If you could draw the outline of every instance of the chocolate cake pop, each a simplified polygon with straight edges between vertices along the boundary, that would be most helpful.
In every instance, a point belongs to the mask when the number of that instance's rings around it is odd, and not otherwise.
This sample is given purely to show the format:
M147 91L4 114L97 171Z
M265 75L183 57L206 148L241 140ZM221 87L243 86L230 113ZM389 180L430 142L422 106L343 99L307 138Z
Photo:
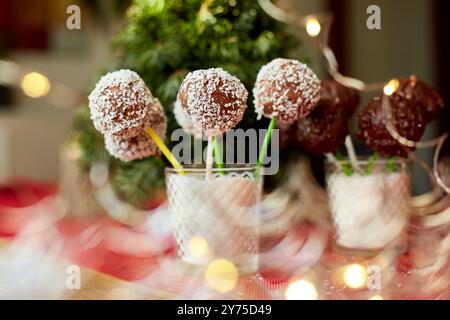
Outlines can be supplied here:
M326 104L344 110L348 116L352 116L356 110L360 102L358 90L351 88L345 86L333 79L331 79L322 81L320 92L320 100L319 104Z
M152 115L158 112L155 100L144 82L137 73L130 70L120 70L106 74L100 79L95 88L89 96L89 105L92 120L96 129L103 134L119 136L123 138L130 138L139 135L142 131L145 124Z
M437 91L432 88L416 76L413 75L407 78L402 78L398 79L399 85L397 89L394 94L397 94L407 99L411 99L415 101L420 105L423 111L425 119L428 122L435 120L440 116L441 112L444 107L444 102L442 98Z
M410 151L414 149L403 145L396 141L391 135L386 127L386 116L383 112L382 107L382 96L377 96L368 103L359 115L359 125L357 137L365 141L366 146L371 149L375 150L383 156L394 156L407 157ZM397 94L387 97L389 99L392 113L392 121L397 132L402 136L412 141L419 141L424 133L426 122L420 105L413 100Z
M241 81L220 68L213 68L211 69L194 71L188 74L182 83L178 93L178 98L181 104L193 123L201 129L205 135L212 136L222 134L234 127L241 121L247 104L248 93Z
M280 148L283 149L296 149L300 147L297 137L297 126L295 122L291 124L278 122L276 127L279 131L279 140Z
M129 138L125 138L109 134L105 135L105 148L110 154L112 156L125 162L142 159L154 155L160 154L159 148L143 129L140 134L137 136ZM166 133L167 121L163 113L159 113L153 117L151 122L147 123L145 127L152 127L160 138L164 139ZM158 101L159 106L162 108Z
M324 80L322 84L320 92L320 100L314 110L306 117L298 120L296 129L298 142L306 151L317 155L335 151L344 141L349 132L348 127L348 120L356 109L359 103L359 96L357 91L346 87L333 80Z
M314 73L305 65L296 60L284 59L278 58L262 67L258 74L253 92L255 100L254 99L255 110L258 114L269 118L273 118L281 122L288 123L292 123L300 118L307 116L314 108L319 99L320 81Z

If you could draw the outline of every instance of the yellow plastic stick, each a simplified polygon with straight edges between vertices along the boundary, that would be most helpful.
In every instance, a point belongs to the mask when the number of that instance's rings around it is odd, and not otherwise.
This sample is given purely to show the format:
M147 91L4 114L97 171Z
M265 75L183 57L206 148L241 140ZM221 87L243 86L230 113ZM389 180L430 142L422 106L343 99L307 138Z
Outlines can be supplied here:
M146 131L150 137L155 143L161 151L163 154L172 165L175 169L179 170L183 170L182 166L175 157L170 151L165 144L152 128L147 128ZM181 171L180 174L184 173Z

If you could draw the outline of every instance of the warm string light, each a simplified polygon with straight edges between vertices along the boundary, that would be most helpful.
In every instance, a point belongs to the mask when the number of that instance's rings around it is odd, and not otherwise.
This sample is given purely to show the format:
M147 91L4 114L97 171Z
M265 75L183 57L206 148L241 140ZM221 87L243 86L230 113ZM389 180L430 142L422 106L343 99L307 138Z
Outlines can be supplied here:
M47 97L49 103L55 107L70 108L77 107L80 102L84 94L68 86L52 81L45 75L39 72L29 70L13 62L4 60L0 60L0 84L3 84L11 86L17 86L21 88L25 95L35 99Z
M398 89L399 85L399 81L396 79L392 79L384 86L383 91L385 95L390 96Z
M311 282L307 280L301 279L290 283L286 290L285 295L286 300L317 300L319 296L315 285Z
M220 293L225 293L233 290L237 284L238 276L238 271L235 265L231 261L224 259L218 259L211 262L207 267L204 274L205 279L207 284L213 289Z
M439 140L434 157L433 162L433 167L434 167L433 171L433 175L435 178L438 185L448 194L450 194L450 186L447 185L442 178L440 173L439 166L439 157L443 146L448 137L448 134L444 134Z
M211 254L209 245L207 241L203 237L197 236L193 236L190 240L188 244L188 248L189 252L194 258L201 259L207 259L210 255Z
M30 72L24 76L21 82L22 89L27 96L34 98L40 98L48 94L51 88L50 83L47 77L39 73L35 72Z
M367 281L367 273L366 269L363 265L355 263L356 264L351 264L345 267L343 273L343 280L346 285L347 286L351 288L356 289L361 288L365 286Z
M322 28L321 29L321 25L317 19L313 17L307 19L305 26L306 26L306 30L309 36L313 37L317 37L320 33Z

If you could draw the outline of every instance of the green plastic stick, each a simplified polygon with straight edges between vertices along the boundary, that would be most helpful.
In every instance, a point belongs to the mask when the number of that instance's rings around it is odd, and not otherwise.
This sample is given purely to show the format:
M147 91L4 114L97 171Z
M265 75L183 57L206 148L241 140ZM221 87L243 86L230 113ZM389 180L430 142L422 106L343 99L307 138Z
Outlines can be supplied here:
M224 165L222 159L222 155L219 143L217 137L214 137L214 153L215 161L217 165L218 168L223 169L224 167Z
M262 166L262 164L267 154L268 147L271 140L272 134L274 129L276 125L276 120L272 118L269 125L268 129L265 136L261 150L261 152L259 156L258 161L257 167L260 169Z
M341 162L341 166L342 170L346 176L350 176L352 175L352 171L348 163L347 163L343 160L344 158L340 152L338 150L336 153L336 158Z
M395 170L395 165L396 157L390 157L389 159L388 157L387 165L387 169L389 174L393 173Z
M375 163L378 159L378 155L376 152L370 156L369 161L367 166L366 175L368 176L372 174Z

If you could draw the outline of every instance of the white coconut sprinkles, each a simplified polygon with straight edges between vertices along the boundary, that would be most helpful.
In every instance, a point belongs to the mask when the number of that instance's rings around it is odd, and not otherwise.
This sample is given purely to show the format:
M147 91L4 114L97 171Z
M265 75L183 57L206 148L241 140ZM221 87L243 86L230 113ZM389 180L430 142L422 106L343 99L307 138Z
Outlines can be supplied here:
M258 74L255 86L253 91L254 97L255 111L258 115L276 119L281 122L288 123L292 123L300 118L307 116L313 110L320 98L319 94L321 83L313 71L303 64L296 60L278 58L262 67Z
M155 100L144 82L137 73L130 70L120 70L106 74L100 79L95 88L89 96L89 105L91 113L91 118L96 129L103 134L116 135L124 138L128 138L136 136L140 134L155 104Z
M247 105L248 93L241 81L218 67L206 70L199 70L189 73L184 80L179 90L178 97L181 104L195 126L199 126L203 130L204 134L211 136L221 134L234 127L241 121Z

